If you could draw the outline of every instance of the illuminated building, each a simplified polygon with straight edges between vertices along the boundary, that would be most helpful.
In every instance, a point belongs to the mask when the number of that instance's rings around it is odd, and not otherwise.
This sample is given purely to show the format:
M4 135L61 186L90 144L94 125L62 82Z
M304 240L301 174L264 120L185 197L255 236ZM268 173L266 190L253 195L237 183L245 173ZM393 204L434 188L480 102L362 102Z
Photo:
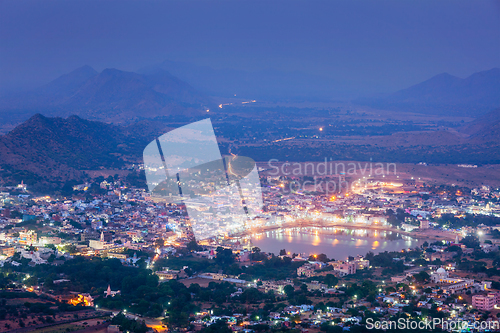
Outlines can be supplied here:
M431 277L431 281L434 283L446 282L449 276L449 274L445 269L441 268L440 267L437 271L432 273Z
M125 254L119 253L108 252L107 257L110 258L116 258L121 260L122 261L127 259L129 257Z
M39 243L43 245L50 244L61 244L61 238L59 237L52 237L42 236L39 241Z
M89 247L96 250L101 250L105 248L107 243L99 240L89 240Z
M178 275L180 272L176 270L170 270L166 269L168 270L154 272L160 279L161 280L170 280L175 279L179 276Z
M90 295L90 294L85 293L83 294L79 294L75 297L71 299L70 299L68 303L73 305L75 306L79 305L88 306L94 306L93 299Z
M7 257L10 257L14 255L15 253L15 249L14 247L4 246L0 246L0 255Z
M26 231L23 231L19 232L19 243L25 245L31 245L36 243L37 241L37 235L34 230L30 230Z
M104 291L105 297L113 297L121 292L119 291L121 290L113 291L112 292L110 285L108 285L108 287L106 291Z
M364 259L362 256L358 256L354 259L353 263L356 264L358 269L364 269L369 268L370 264L369 260Z
M440 268L431 274L431 281L434 283L441 283L446 285L441 287L445 293L452 294L463 291L465 289L470 288L474 286L474 280L450 277L448 272L444 268Z

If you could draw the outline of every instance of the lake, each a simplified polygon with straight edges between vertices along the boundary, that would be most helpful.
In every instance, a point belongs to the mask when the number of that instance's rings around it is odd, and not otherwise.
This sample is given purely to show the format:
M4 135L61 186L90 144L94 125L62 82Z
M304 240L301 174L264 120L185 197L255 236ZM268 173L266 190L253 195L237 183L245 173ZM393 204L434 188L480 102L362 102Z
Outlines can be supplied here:
M271 252L278 255L281 249L286 249L287 252L301 254L308 256L312 254L317 254L324 253L330 258L337 260L345 260L349 256L364 255L370 251L376 253L387 251L399 251L403 249L414 248L419 246L426 240L420 240L403 235L390 231L384 231L365 229L327 228L304 227L300 228L291 228L268 231L252 235L252 246L258 247L265 252Z

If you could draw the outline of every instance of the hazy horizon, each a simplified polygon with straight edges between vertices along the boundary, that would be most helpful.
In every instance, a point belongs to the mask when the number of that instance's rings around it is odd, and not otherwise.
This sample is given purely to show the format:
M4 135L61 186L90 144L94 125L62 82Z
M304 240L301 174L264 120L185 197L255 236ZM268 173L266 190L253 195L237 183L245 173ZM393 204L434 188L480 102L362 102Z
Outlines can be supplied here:
M309 77L318 77L334 81L361 96L398 91L444 72L463 78L477 72L500 66L500 6L494 0L475 3L463 1L421 1L413 3L393 1L325 2L279 1L270 2L242 1L139 2L125 1L119 3L106 1L55 1L42 3L29 1L5 1L0 4L0 31L2 50L0 54L0 90L28 89L39 86L84 65L88 65L99 71L106 68L134 71L169 60L220 69L250 72L270 72L301 73Z

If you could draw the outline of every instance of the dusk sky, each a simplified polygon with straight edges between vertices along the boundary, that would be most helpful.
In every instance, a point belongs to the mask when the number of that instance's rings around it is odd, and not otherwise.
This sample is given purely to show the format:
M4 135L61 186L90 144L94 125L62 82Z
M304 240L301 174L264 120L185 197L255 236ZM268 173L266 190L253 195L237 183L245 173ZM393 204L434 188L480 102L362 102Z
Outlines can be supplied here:
M478 71L500 67L500 1L438 1L434 0L404 1L319 1L270 0L260 1L233 0L229 1L204 0L136 1L47 1L1 0L0 5L0 90L37 86L85 64L100 70L110 67L131 71L166 60L182 61L219 68L243 69L251 71L271 69L286 71L298 71L358 83L363 87L371 86L378 92L391 92L419 82L444 71L462 78Z

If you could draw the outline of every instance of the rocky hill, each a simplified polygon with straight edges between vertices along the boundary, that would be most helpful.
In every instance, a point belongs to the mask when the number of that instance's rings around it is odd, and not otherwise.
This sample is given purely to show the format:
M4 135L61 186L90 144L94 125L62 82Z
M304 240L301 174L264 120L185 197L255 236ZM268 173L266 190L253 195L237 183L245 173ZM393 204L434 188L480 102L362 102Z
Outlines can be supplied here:
M77 115L83 118L113 123L127 124L142 119L183 115L194 116L203 114L212 104L211 100L198 92L188 84L165 71L160 69L141 74L113 69L106 69L99 73L88 66L84 66L68 74L62 76L44 86L32 91L0 97L0 120L20 122L27 119L33 114L40 113L50 116L68 117L70 115Z
M358 103L382 109L395 110L406 112L413 112L444 115L449 116L471 116L476 117L484 114L495 108L500 107L500 68L493 68L493 69L472 74L471 76L463 79L444 73L435 76L423 82L381 98L359 99Z

